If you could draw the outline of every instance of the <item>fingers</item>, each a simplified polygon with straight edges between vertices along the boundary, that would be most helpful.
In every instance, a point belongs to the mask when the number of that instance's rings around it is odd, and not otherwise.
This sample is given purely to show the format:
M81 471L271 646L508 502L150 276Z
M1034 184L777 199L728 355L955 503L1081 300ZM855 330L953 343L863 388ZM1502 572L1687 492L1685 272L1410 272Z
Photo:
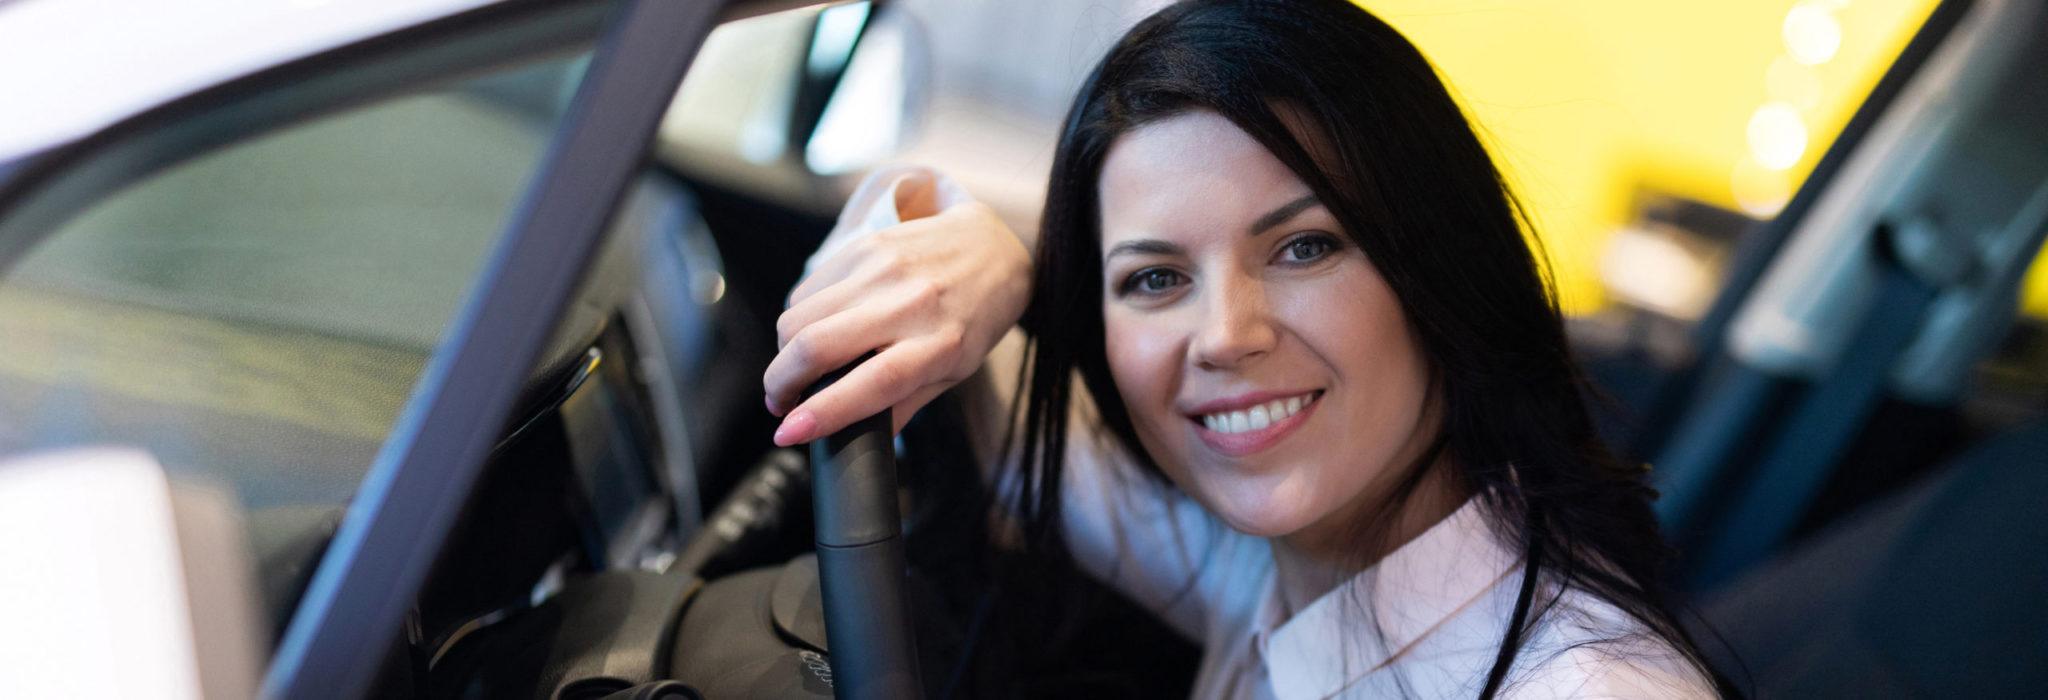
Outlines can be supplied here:
M861 252L856 245L854 249L842 251L823 260L791 290L786 302L786 308L795 308L823 290L833 287L860 269L857 264L861 261Z
M893 407L920 393L930 382L922 378L939 353L927 344L910 343L893 346L858 366L831 386L804 401L792 411L775 433L774 442L781 446L800 444L843 429L855 421ZM905 415L892 418L892 427L900 427Z
M804 389L820 377L867 352L905 343L917 343L935 353L933 367L919 369L927 380L939 378L952 371L962 347L963 330L944 319L939 299L943 293L936 284L921 280L891 286L880 292L873 286L849 282L829 289L778 320L778 335L788 336L764 374L763 382L771 412L794 405ZM887 403L876 403L876 410L908 393L907 388Z
M890 334L889 319L895 310L883 304L861 304L801 327L784 343L763 374L763 382L770 406L776 408L794 407L805 389L825 374L843 366L869 351L879 349L899 339Z
M807 298L795 302L777 318L775 326L778 351L787 345L798 333L822 320L845 311L875 293L871 285L855 281L847 284L835 284L818 290Z
M836 431L856 420L891 408L893 427L900 429L910 416L979 364L989 345L1016 319L1028 290L1029 252L982 204L970 203L937 210L935 188L907 182L897 192L899 212L929 214L855 238L821 262L791 295L788 309L776 320L779 352L762 377L769 411L787 417L775 436L777 444L796 444ZM833 387L797 405L805 389L823 375L875 349L881 352Z

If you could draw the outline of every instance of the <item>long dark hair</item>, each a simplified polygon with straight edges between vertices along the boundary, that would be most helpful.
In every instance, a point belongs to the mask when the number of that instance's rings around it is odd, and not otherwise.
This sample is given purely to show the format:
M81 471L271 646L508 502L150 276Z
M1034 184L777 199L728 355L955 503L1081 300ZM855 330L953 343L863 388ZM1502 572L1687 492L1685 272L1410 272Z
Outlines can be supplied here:
M1475 132L1427 59L1391 27L1343 0L1189 0L1166 8L1132 28L1096 67L1072 106L1055 155L1035 269L1035 296L1022 322L1032 341L1021 392L1021 511L1028 543L1059 551L1059 492L1075 372L1096 401L1104 427L1155 476L1111 375L1105 352L1097 185L1103 161L1116 139L1138 127L1197 109L1219 113L1262 144L1312 188L1390 285L1428 358L1441 419L1436 452L1449 458L1415 463L1384 503L1401 504L1433 463L1455 465L1454 478L1477 495L1502 539L1526 554L1525 582L1482 696L1497 693L1523 642L1549 605L1533 601L1538 578L1589 593L1625 612L1699 668L1725 697L1740 694L1708 665L1673 613L1673 596L1659 577L1672 554L1653 515L1642 467L1620 461L1597 436L1587 406L1589 387L1570 351L1545 266L1524 234L1528 221ZM1288 118L1309 122L1315 143L1303 143Z

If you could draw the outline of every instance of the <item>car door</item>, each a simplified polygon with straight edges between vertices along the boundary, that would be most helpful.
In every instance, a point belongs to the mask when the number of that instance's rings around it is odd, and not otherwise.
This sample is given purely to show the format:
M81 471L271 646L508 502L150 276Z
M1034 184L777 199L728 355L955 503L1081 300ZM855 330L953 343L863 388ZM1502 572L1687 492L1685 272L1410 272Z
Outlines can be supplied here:
M315 565L299 599L273 621L282 628L263 692L278 697L362 697L392 663L419 591L499 439L536 388L589 372L592 341L566 331L586 309L589 267L618 257L600 248L615 213L636 183L653 130L698 43L720 15L760 11L753 3L569 2L495 4L296 61L167 104L84 139L8 167L0 184L0 310L9 338L6 450L109 441L140 443L200 477L227 481L252 505L313 506L312 526L347 505L330 537L313 537Z

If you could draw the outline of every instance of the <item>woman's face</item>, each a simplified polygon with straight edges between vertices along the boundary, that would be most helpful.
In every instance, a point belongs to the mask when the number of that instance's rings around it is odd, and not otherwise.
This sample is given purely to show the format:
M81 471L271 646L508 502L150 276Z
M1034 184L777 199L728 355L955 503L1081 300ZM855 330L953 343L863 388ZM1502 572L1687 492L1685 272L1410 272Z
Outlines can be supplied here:
M1148 124L1121 137L1105 160L1100 181L1106 346L1109 364L1143 446L1172 480L1241 533L1273 537L1333 535L1389 488L1396 474L1425 450L1435 423L1426 410L1428 366L1391 288L1307 185L1254 139L1214 112L1199 111Z

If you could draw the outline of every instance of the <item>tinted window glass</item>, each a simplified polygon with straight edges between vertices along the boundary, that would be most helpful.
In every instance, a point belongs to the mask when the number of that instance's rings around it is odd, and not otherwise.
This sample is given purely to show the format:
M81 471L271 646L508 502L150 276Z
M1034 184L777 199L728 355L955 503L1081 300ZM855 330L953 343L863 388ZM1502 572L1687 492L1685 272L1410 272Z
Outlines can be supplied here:
M260 528L266 508L346 504L384 439L538 161L559 111L582 74L583 56L564 56L310 120L198 156L112 194L52 232L0 280L0 325L6 348L0 355L0 454L80 444L126 444L147 447L175 473L200 474L233 484Z

